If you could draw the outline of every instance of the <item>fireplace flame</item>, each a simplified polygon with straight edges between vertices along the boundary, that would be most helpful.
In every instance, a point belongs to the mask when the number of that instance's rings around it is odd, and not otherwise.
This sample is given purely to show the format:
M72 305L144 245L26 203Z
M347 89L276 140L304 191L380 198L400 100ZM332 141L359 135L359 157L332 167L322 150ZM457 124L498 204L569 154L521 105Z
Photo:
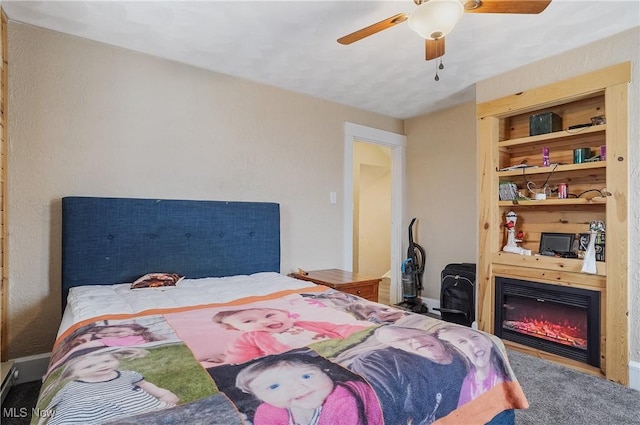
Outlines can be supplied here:
M587 349L587 340L579 336L581 330L575 326L567 325L562 325L544 320L525 318L519 321L513 320L508 320L503 322L503 328L513 331L541 338L585 350Z

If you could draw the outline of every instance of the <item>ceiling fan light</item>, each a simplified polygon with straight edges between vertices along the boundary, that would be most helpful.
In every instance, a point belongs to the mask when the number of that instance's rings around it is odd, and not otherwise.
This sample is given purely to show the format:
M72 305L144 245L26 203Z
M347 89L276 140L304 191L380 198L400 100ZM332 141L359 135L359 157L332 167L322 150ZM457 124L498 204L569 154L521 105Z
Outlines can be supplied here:
M408 21L410 28L422 37L426 39L437 39L443 37L449 33L460 19L464 13L464 8L462 4L459 0L429 0L420 5L411 13Z

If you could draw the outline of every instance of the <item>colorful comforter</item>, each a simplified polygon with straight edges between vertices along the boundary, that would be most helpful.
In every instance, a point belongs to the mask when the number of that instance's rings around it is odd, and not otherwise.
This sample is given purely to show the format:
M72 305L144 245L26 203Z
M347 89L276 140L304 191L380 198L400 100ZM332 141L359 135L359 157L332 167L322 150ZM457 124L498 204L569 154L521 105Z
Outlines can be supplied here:
M293 424L362 425L485 424L504 409L527 408L527 401L508 363L504 347L497 337L467 328L368 301L321 286L316 286L239 299L231 302L151 310L133 314L102 315L75 323L58 337L33 419L32 424L223 424L286 425Z

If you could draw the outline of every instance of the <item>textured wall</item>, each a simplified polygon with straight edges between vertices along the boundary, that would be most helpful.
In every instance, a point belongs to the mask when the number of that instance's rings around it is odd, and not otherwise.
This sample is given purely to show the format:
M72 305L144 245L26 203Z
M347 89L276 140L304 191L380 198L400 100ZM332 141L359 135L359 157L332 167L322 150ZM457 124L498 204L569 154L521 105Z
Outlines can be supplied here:
M5 104L8 65L6 35L6 28L7 24L5 12L0 10L0 77L1 81L0 86L0 166L0 176L3 180L0 184L0 257L0 293L2 297L0 300L0 318L2 325L0 325L0 348L1 350L0 357L4 362L6 354L6 347L5 343L6 335L7 303L7 289L5 276L5 263L8 257L8 253L6 249L7 228L5 226L6 218L6 204L7 198L5 195L7 188L6 147L8 143L6 140L7 126L5 122Z
M413 217L418 218L414 227L414 240L426 250L423 296L440 300L441 271L448 263L467 262L474 263L477 256L477 213L476 115L475 102L468 102L462 105L405 121L405 134L408 140L407 155L407 200L406 223Z
M476 87L477 102L481 103L515 93L569 78L630 60L632 69L632 80L629 86L629 215L628 219L629 229L629 268L628 275L629 279L630 327L630 360L638 362L640 358L640 283L640 216L640 122L640 51L637 46L640 39L640 26L612 37L535 63L500 75L494 78L480 82Z
M282 225L282 271L286 273L303 265L309 269L342 266L343 204L329 205L329 191L335 191L342 200L343 175L344 121L348 121L402 134L403 124L400 120L238 79L18 23L9 22L11 69L9 84L9 206L10 236L8 357L12 358L50 351L60 317L60 197L78 195L227 200L272 201L281 203Z

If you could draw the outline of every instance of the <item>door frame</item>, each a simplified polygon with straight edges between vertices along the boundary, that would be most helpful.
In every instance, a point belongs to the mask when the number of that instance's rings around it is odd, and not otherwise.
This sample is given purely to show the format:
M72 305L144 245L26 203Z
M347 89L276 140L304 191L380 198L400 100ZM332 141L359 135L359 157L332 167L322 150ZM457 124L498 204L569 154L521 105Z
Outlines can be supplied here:
M391 151L391 273L390 300L391 304L396 304L402 301L401 284L401 263L403 256L403 219L406 197L405 178L406 156L406 136L391 132L349 122L345 122L344 131L344 223L343 244L344 248L343 269L351 271L353 262L353 171L354 143L358 141L388 147Z

